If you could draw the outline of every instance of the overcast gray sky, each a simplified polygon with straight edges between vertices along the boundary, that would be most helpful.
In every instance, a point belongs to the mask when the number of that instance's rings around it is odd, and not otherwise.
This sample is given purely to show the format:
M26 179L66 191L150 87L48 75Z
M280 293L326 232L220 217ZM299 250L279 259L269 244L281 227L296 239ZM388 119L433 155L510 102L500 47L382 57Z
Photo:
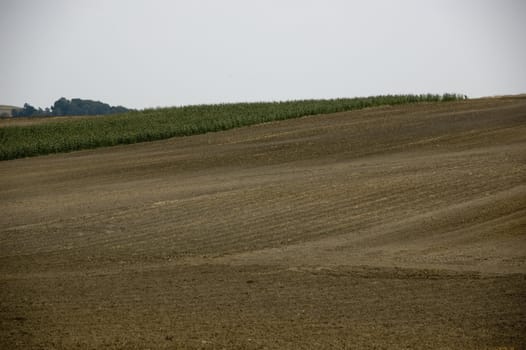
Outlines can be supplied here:
M0 104L49 106L61 96L86 98L137 108L205 103L347 97L394 93L459 92L472 97L526 92L526 0L375 0L371 1L315 0L68 0L0 0Z

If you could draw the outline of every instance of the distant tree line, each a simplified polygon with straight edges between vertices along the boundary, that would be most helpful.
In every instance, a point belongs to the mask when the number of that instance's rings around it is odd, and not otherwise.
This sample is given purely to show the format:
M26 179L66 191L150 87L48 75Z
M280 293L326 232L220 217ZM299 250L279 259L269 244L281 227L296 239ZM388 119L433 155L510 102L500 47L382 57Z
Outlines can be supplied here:
M100 115L120 113L126 112L131 110L121 106L111 106L108 104L98 101L88 100L76 98L69 100L63 97L53 103L51 107L43 109L41 108L36 108L27 103L24 104L23 108L19 109L13 109L11 113L13 117L34 117L57 116L70 116L93 115Z

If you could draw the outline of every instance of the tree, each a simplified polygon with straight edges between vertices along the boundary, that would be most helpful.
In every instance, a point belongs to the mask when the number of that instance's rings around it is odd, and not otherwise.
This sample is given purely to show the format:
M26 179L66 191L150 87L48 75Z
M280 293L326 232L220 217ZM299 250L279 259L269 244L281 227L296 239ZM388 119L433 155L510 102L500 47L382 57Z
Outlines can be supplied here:
M15 117L28 117L35 116L38 114L39 110L27 103L25 103L22 109L13 109L12 112L12 116Z
M111 105L99 101L87 100L76 98L69 100L64 97L60 97L50 108L41 109L43 108L36 108L26 103L22 109L12 111L13 117L42 116L64 116L87 115L101 115L119 113L124 113L131 110L121 106L109 106Z
M51 107L52 113L52 115L57 116L63 116L68 114L69 105L69 101L66 98L62 97L59 100L55 101L54 105Z

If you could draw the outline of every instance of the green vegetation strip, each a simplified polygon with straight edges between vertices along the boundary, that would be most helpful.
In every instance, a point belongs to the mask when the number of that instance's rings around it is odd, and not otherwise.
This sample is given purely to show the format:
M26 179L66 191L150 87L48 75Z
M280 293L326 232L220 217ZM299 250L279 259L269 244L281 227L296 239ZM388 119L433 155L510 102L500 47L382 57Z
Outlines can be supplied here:
M438 95L426 94L424 95L393 95L346 99L314 100L261 103L244 103L209 105L202 105L146 110L114 115L45 123L26 126L11 126L0 128L0 160L8 160L18 158L101 147L157 140L178 136L185 136L230 129L260 123L287 119L310 115L332 113L376 106L426 102L452 101L464 99L463 95L451 94Z

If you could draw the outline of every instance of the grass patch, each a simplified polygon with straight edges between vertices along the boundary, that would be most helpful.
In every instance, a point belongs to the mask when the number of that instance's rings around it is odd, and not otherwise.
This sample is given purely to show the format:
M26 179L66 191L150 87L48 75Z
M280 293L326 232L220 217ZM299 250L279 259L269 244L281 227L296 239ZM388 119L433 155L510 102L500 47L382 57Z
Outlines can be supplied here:
M463 95L451 94L438 95L427 94L423 95L392 95L343 99L248 103L201 105L145 110L100 117L83 118L25 126L11 126L0 128L0 160L6 160L55 153L123 144L127 144L164 139L177 136L186 136L224 130L266 122L288 119L309 115L332 113L384 105L395 105L422 102L454 101L464 99Z

